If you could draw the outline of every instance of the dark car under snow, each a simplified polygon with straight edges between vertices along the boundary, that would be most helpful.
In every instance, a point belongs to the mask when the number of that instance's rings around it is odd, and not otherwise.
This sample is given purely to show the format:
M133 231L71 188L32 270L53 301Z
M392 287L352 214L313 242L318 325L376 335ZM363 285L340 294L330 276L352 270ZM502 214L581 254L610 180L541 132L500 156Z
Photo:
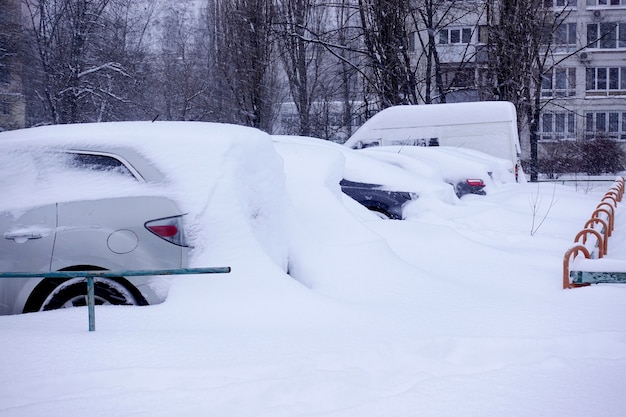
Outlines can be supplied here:
M407 192L384 190L382 185L350 181L343 179L340 183L342 192L377 214L382 218L401 220L403 217L402 213L403 207L406 203L416 198L415 194Z

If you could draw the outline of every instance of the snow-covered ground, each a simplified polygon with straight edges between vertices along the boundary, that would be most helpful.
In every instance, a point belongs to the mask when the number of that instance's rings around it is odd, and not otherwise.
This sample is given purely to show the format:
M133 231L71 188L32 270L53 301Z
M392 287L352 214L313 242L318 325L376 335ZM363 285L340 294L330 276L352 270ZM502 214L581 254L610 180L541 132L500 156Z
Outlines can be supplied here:
M342 156L329 157L328 151L275 153L270 139L244 140L213 154L181 195L193 207L203 207L196 218L194 266L232 266L231 274L176 277L165 304L143 307L96 307L96 332L88 332L86 308L0 317L2 344L0 351L0 416L229 416L454 417L623 416L626 409L626 286L614 284L567 290L561 288L563 254L609 187L579 190L569 186L546 184L494 184L486 197L468 195L455 203L435 198L418 199L410 208L407 221L382 221L340 193ZM617 228L608 253L626 253L626 216L620 206L617 212ZM189 168L182 152L168 155L171 170ZM203 161L201 149L187 150L189 161ZM202 206L199 197L205 188L210 199ZM264 163L248 164L260 157Z

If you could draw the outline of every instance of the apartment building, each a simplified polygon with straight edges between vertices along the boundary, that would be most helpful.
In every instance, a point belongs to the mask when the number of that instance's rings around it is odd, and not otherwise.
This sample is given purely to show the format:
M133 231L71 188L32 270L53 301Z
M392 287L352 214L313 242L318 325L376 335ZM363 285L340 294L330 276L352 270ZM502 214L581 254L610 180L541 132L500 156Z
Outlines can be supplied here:
M555 37L555 59L558 65L544 77L541 93L546 105L542 113L539 128L541 141L568 139L590 139L596 137L606 137L626 141L626 0L548 0L549 6L566 10L567 16Z
M543 77L541 88L542 110L539 122L539 145L556 140L580 140L605 137L626 141L626 0L543 0L546 10L561 13L562 23L553 35L552 60L547 66L552 67ZM489 18L488 1L456 1L460 8L456 14L451 13L437 33L437 47L443 75L442 81L446 92L446 101L468 101L490 99L483 79L487 56L482 49L486 47ZM528 132L521 132L523 156L528 157L530 146Z

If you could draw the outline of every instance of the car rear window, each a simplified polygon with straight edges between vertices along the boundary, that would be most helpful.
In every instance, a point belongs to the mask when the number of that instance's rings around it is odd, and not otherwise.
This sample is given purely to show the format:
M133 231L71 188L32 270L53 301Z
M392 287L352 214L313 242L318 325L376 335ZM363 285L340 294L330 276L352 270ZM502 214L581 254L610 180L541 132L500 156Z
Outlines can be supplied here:
M80 169L84 169L96 171L104 171L117 173L128 177L135 178L131 171L119 160L111 156L95 154L73 153L68 153L67 156L69 165Z
M4 196L0 201L0 211L31 207L54 203L81 200L91 200L123 196L150 195L157 190L146 186L144 182L136 176L132 166L127 166L124 160L111 154L101 153L92 153L70 150L62 150L46 148L16 147L5 147L0 154L0 192Z

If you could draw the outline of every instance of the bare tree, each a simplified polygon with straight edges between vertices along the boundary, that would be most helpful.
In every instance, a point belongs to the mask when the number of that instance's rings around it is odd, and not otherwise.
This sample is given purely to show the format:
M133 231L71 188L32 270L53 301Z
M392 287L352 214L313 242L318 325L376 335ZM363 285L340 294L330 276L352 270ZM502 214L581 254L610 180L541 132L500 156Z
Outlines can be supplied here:
M270 131L273 120L276 89L275 66L272 33L272 27L274 16L274 5L272 0L224 0L217 3L217 58L219 67L225 82L225 86L230 92L226 98L231 104L228 108L232 110L229 121L240 123Z
M24 105L21 72L21 46L22 42L20 24L19 1L11 0L0 0L0 130L24 127Z
M116 63L102 62L93 59L91 47L95 39L99 21L109 0L94 2L86 0L79 1L57 0L26 1L35 40L45 86L40 92L52 123L69 123L81 121L80 109L87 96L96 92L91 81L96 73L102 71L124 71Z
M457 80L476 69L476 49L473 44L478 37L479 23L486 7L481 2L418 0L408 2L400 0L358 0L347 6L358 9L361 44L359 50L366 60L365 68L358 69L370 94L377 98L377 109L399 104L413 104L437 102L446 102L448 93L459 88ZM440 50L443 31L448 27L460 25L467 21L471 22L470 36L466 39L464 34L462 50L456 45L445 45L455 50L453 54L447 53L443 60ZM470 79L466 80L469 88L476 88L474 80L475 76L471 75Z
M363 59L356 52L360 43L360 39L358 35L357 26L353 23L357 18L358 13L354 13L350 6L351 0L340 0L334 10L337 29L334 38L339 48L336 53L337 69L335 76L337 80L337 97L341 105L342 113L341 117L343 132L347 139L352 135L353 119L357 120L366 115L368 110L367 104L358 105L358 101L365 101L362 87L363 83L360 77Z
M96 120L130 120L150 118L154 117L153 103L154 79L150 76L152 72L152 53L150 43L153 31L153 24L159 11L157 7L157 3L151 0L115 0L108 3L101 26L101 42L98 43L99 57L102 61L116 63L125 70L125 76L105 71L98 74L101 88L107 93L93 95L95 116Z
M275 25L280 56L283 63L290 91L299 119L299 126L298 133L306 136L314 134L314 124L312 110L313 103L321 101L321 93L323 88L324 80L322 71L324 67L325 49L318 43L310 41L314 36L318 36L323 30L324 22L326 18L326 8L316 0L276 0L276 17Z
M159 103L159 108L155 110L163 120L205 120L211 109L206 105L205 96L209 91L209 87L211 80L208 76L206 50L203 46L204 38L201 25L197 17L199 11L194 9L192 3L184 2L175 6L169 5L163 13L160 42L161 48L157 62L156 78L160 87L159 92L159 97L155 97L155 102Z
M46 115L40 116L40 122L57 123L67 123L108 120L116 118L127 118L133 90L128 88L132 83L133 77L129 70L131 66L136 64L142 35L145 31L148 7L143 14L133 13L133 8L144 3L125 0L23 0L29 22L28 27L34 50L34 65L31 74L33 78L31 88L40 100Z
M490 50L489 61L491 68L490 72L494 83L494 93L497 99L511 101L516 107L520 124L520 130L524 131L524 125L528 127L530 138L530 181L538 181L538 133L539 119L543 105L541 97L542 78L564 59L555 61L553 54L553 42L555 34L569 12L565 10L557 11L544 7L543 0L530 0L523 2L512 0L490 0L491 13L490 26Z
M401 104L417 103L416 82L412 66L408 43L407 26L410 16L410 9L409 2L405 0L357 0L364 46L367 55L370 79L367 85L378 99L380 108Z

